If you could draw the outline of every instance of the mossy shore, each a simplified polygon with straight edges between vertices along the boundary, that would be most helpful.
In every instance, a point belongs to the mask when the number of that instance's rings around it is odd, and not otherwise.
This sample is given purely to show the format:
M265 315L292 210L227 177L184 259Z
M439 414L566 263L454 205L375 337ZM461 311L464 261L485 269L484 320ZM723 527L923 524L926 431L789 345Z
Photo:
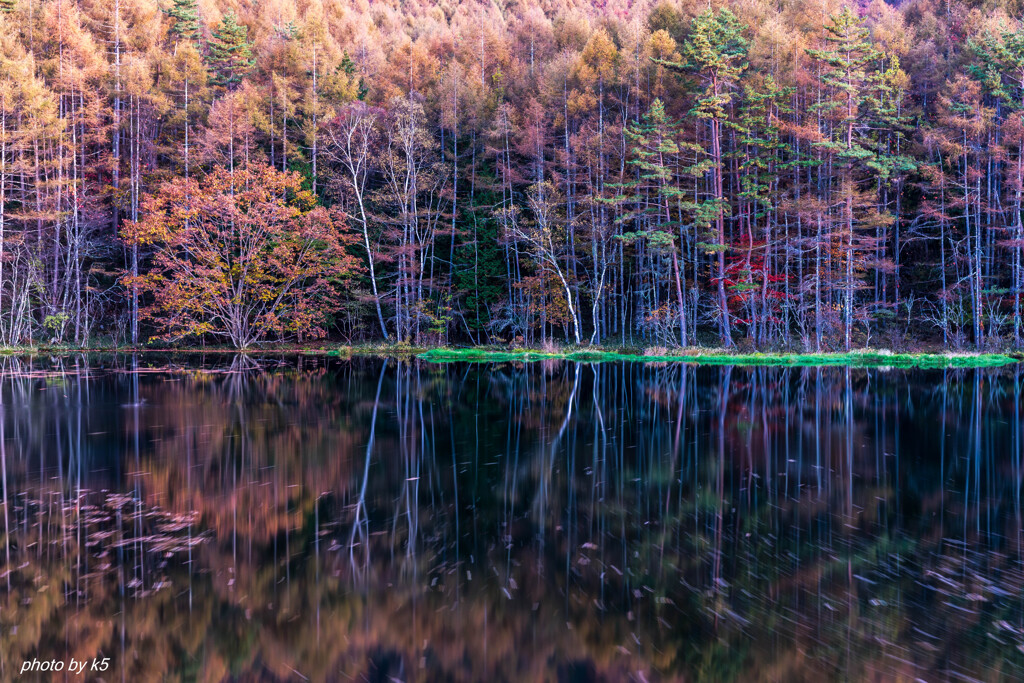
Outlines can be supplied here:
M1024 354L1018 352L1006 354L992 353L946 352L897 353L886 350L857 350L850 352L803 353L738 353L722 349L608 348L588 348L570 347L553 351L527 348L481 347L457 348L447 347L429 348L398 344L347 345L323 343L314 345L282 344L268 344L241 351L227 347L183 347L161 348L96 347L82 348L59 346L22 347L0 349L2 355L61 355L79 353L230 354L234 353L328 355L335 357L373 356L406 359L416 358L435 363L458 362L528 362L559 359L583 362L621 361L751 366L791 366L795 367L826 366L918 368L952 368L997 367L1024 361Z
M826 366L924 368L970 367L996 367L1019 362L1018 358L1003 354L935 353L898 353L868 350L845 353L758 353L746 354L715 351L685 350L649 353L593 350L572 350L564 352L547 352L532 350L504 350L480 348L461 349L431 349L419 354L419 358L433 362L493 362L516 361L525 362L552 359L562 359L585 362L620 361L647 362L677 362L708 365L774 366Z

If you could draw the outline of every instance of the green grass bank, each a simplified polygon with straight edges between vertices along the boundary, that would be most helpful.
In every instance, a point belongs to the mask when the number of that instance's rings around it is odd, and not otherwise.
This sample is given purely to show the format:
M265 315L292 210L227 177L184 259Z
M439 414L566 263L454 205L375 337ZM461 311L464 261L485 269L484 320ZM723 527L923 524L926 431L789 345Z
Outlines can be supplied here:
M739 353L721 349L687 348L683 349L649 348L589 348L569 347L552 350L524 348L488 347L455 348L447 347L426 348L401 344L376 344L354 345L320 343L316 344L267 344L240 351L226 346L141 348L96 346L81 348L62 346L17 347L0 349L1 355L61 355L78 353L231 354L235 353L329 355L335 357L371 356L404 359L417 358L434 363L457 362L528 362L557 359L585 362L621 361L683 363L707 365L771 366L796 367L825 366L918 368L954 368L997 367L1024 361L1023 353L920 352L916 353L898 353L886 350L872 349L848 352L806 353Z
M939 353L897 353L881 350L854 351L847 353L733 353L718 351L682 350L663 352L635 352L592 350L568 350L564 352L547 352L525 349L517 350L477 348L457 349L438 349L422 351L417 357L433 362L502 362L513 361L526 362L553 359L561 359L585 362L620 361L647 362L677 362L706 365L777 366L845 366L854 367L947 368L996 367L1019 362L1018 358L1003 354Z

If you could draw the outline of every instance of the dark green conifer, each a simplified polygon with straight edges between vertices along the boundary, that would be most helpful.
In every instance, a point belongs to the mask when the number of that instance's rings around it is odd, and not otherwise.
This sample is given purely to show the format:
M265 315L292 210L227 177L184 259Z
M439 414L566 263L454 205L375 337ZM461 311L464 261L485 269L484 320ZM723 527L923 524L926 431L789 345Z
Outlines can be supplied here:
M248 39L248 29L244 24L240 24L234 12L229 11L214 30L209 43L209 59L212 83L232 89L238 85L249 70L253 67L255 60L252 50L253 45Z
M164 11L171 19L170 33L175 40L183 40L197 42L200 36L199 14L196 0L172 0L171 7Z
M368 91L363 79L358 74L358 69L355 63L351 58L347 51L343 53L342 59L338 67L338 71L346 76L349 80L358 78L358 83L356 99L360 101L364 101Z
M728 298L726 290L725 253L728 248L725 232L725 220L730 208L724 190L723 141L725 128L736 128L735 122L730 119L729 110L739 80L747 65L746 57L749 43L743 35L744 27L734 14L725 8L715 12L709 9L694 18L689 36L681 47L681 60L677 62L654 60L668 68L697 76L703 85L690 112L696 119L708 121L710 149L706 151L707 163L702 165L704 172L711 171L711 195L706 204L713 209L713 219L702 246L705 251L716 254L717 265L716 284L717 288L721 339L725 346L733 346Z

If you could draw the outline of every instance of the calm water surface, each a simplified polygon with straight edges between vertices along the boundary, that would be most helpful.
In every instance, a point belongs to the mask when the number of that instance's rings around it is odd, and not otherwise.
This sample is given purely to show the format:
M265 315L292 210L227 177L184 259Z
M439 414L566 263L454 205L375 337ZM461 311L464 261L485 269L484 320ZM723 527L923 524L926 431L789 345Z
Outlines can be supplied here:
M375 359L145 355L1 361L0 380L4 515L0 586L0 679L15 679L24 660L111 657L104 680L635 681L1011 680L1024 677L1024 549L1022 545L1022 369L930 371L709 367L630 363L434 364Z

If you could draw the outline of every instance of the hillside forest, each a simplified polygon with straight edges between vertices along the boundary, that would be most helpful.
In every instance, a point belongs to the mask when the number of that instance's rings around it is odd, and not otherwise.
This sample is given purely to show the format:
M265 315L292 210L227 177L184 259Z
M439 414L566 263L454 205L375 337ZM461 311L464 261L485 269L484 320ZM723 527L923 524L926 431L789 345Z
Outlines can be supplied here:
M0 0L0 345L255 345L329 338L350 343L697 346L834 350L868 346L1003 349L1021 347L1024 231L1024 34L1019 1L708 0L491 0Z

